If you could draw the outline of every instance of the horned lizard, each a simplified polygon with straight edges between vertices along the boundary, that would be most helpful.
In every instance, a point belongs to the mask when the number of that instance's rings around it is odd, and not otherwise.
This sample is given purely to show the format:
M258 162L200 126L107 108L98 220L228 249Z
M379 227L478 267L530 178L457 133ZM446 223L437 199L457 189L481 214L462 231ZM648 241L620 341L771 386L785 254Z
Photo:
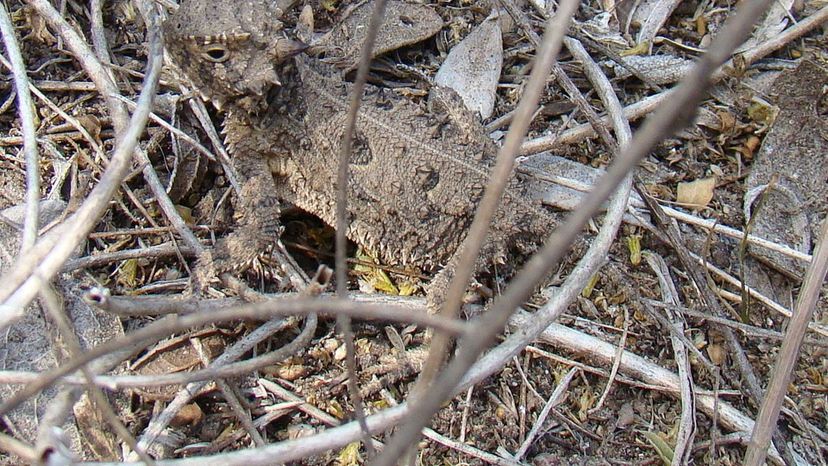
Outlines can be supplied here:
M299 51L297 43L287 38L280 19L281 10L268 0L248 0L240 7L232 0L188 0L164 24L168 52L204 95L225 111L224 132L233 163L243 181L241 227L218 243L210 260L220 272L251 259L279 236L278 202L287 201L334 225L337 160L346 115L347 101L352 85L344 80L339 70ZM351 184L348 188L349 238L373 252L384 262L432 271L443 269L431 283L431 290L444 290L452 272L450 265L465 236L496 155L496 147L453 90L434 87L428 109L386 90L369 85L362 99L350 163ZM510 184L481 255L481 264L494 258L504 258L510 247L533 246L554 228L555 219L521 194L524 183L517 177ZM391 0L376 49L385 51L431 36L443 26L439 16L426 6ZM344 57L353 57L357 46L340 42L365 33L336 30L329 35L339 47L328 47L329 52L345 51ZM358 18L370 11L371 4L363 4L350 14ZM351 21L348 28L363 27Z

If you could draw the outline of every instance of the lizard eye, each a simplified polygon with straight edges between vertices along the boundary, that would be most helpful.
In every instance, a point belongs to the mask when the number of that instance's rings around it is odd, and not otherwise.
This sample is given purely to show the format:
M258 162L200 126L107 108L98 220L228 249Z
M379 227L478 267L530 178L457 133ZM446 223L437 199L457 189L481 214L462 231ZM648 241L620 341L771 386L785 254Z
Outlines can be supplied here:
M220 44L211 44L207 47L206 47L202 53L203 58L209 61L216 63L220 63L225 61L229 59L229 53L227 49L224 44Z

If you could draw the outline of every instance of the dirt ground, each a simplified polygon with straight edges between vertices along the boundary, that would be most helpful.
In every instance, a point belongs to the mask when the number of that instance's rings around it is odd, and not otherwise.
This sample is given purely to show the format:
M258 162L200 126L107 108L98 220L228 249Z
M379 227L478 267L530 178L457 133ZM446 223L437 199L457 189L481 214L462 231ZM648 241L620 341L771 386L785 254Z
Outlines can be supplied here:
M616 346L674 374L678 368L671 333L664 322L683 321L682 338L697 393L717 393L720 400L754 420L758 411L735 361L745 357L762 387L767 386L788 321L777 308L792 309L805 272L803 266L686 222L675 223L681 245L664 240L665 227L627 221L620 229L604 263L557 322ZM744 75L723 78L711 91L692 125L663 140L635 171L644 190L662 205L741 231L786 231L775 243L814 245L826 211L824 170L786 159L774 161L766 145L772 136L780 147L795 147L801 134L819 134L828 146L828 125L791 116L809 100L789 100L777 90L804 88L828 75L825 29L819 27L754 64ZM539 339L485 380L445 404L429 426L450 444L423 439L417 460L423 464L480 464L491 461L460 450L458 444L497 457L533 465L670 464L683 406L676 394L593 354ZM303 438L333 423L354 418L345 383L345 347L332 319L322 318L308 343L289 357L203 390L178 413L163 442L149 450L159 458L192 457L255 447L225 390L233 392L267 443ZM63 202L61 211L72 214L98 182L117 143L107 105L58 32L26 2L10 1L8 7L31 83L46 97L34 97L42 198ZM58 281L66 305L83 306L77 298L94 286L107 288L112 295L130 298L176 297L186 293L195 258L163 214L136 160L119 192ZM609 78L623 106L631 106L674 84L624 77L611 66L614 56L667 56L680 60L695 60L733 11L730 2L682 2L661 27L651 50L636 48L637 24L626 2L580 5L578 35ZM139 143L178 211L204 245L233 230L235 197L222 168L151 120ZM828 338L828 303L822 294L791 380L778 432L805 464L825 464L828 451ZM441 1L431 3L446 23L437 37L379 59L370 81L420 102L428 95L428 83L452 48L489 14L489 2ZM354 322L360 386L365 389L369 414L404 401L416 377L398 366L390 379L381 370L405 360L400 349L417 350L427 337L421 326ZM152 375L194 371L254 330L259 323L236 320L179 332L129 355L110 373ZM102 19L114 78L123 97L136 100L148 56L145 23L135 2L119 0L104 3ZM22 134L10 69L4 66L0 112L0 209L24 204L26 187ZM334 230L310 214L289 206L283 211L284 243L300 268L312 276L321 263L333 267ZM422 297L431 274L373 263L371 255L351 243L350 289L356 292ZM490 123L514 110L522 95L534 49L519 21L503 19L503 66ZM697 407L690 463L741 465L747 442ZM95 405L85 395L74 409L76 429L70 436L84 460L120 462L122 441L95 412ZM182 386L107 390L115 412L136 439ZM214 152L214 146L188 105L177 74L165 65L155 105L155 113ZM553 78L549 80L527 139L561 133L588 121ZM715 316L676 250L679 246L767 295L777 309L754 297L741 304L744 290L696 263L723 314ZM800 181L800 206L763 197L759 218L749 225L743 208L746 196L777 172ZM524 306L530 312L544 305L593 242L604 215L597 215L543 290ZM606 168L615 156L599 139L581 139L551 150L587 171ZM241 279L261 293L295 293L274 255L267 255ZM564 48L558 62L599 115L606 112L579 62ZM45 397L33 410L0 420L0 433L34 445L31 422L52 398ZM366 447L358 442L292 464L355 464L367 462ZM54 365L71 357L48 317L41 326L12 329L24 341L40 329L53 341L36 350L54 353ZM92 45L90 4L69 0L62 15ZM325 0L312 2L318 30L325 31L340 20L349 2ZM97 325L118 326L118 331L97 343L137 330L161 317L107 315ZM267 353L294 340L303 326L296 320L258 345L244 357ZM512 263L477 275L477 282L496 293L508 285ZM646 258L662 257L676 296L666 307L661 283ZM45 370L15 362L13 341L7 336L3 350L5 370ZM530 3L514 2L534 31L542 35L542 19ZM825 3L805 1L789 10L800 20L816 13ZM235 291L216 286L203 297L219 304ZM560 384L565 388L540 425L535 423ZM805 60L815 63L815 74L798 78L796 65ZM823 88L815 99L823 123L828 102ZM735 354L724 333L730 327L744 353ZM17 253L8 232L3 246L13 253L0 264L8 266ZM608 11L609 26L590 29L599 13ZM210 107L210 122L220 131L223 114ZM272 388L273 384L308 403L301 405ZM507 126L491 125L492 136L502 140ZM519 460L511 459L530 435L534 436ZM489 302L478 296L469 311ZM80 124L92 139L88 140L73 124ZM55 108L75 118L69 123ZM686 195L699 204L689 209ZM153 252L118 255L148 248ZM84 347L97 341L83 337Z

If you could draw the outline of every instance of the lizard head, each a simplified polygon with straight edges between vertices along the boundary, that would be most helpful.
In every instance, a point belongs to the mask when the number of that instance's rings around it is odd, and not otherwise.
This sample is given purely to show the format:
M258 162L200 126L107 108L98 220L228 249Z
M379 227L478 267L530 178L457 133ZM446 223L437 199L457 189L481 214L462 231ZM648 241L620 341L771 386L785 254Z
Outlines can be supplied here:
M187 0L181 2L181 7L163 24L167 50L172 59L190 79L204 98L211 100L219 109L231 102L253 112L262 101L263 96L270 87L281 84L277 72L278 65L288 58L304 50L303 44L289 39L285 36L280 18L282 13L271 0Z

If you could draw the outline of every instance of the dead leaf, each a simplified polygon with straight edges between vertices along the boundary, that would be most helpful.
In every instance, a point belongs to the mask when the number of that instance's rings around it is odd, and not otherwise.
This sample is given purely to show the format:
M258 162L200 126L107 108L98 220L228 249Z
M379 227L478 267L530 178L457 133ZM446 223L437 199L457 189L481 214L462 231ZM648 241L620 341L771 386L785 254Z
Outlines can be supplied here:
M585 422L588 418L589 412L595 405L597 400L597 396L589 389L585 389L578 398L576 402L578 406L578 410L577 417L581 422Z
M641 261L641 235L635 234L637 235L631 235L627 237L627 243L630 255L630 261L632 265L639 265Z
M699 210L706 207L712 199L716 181L716 177L709 177L686 183L679 183L677 189L677 202L681 205L695 210Z
M462 98L468 109L479 114L484 119L490 118L494 109L496 90L503 63L503 49L500 24L497 13L493 13L453 48L435 76L436 84L454 89Z
M99 461L115 461L120 458L119 440L105 420L102 416L100 411L90 399L88 393L84 393L81 398L73 407L73 411L78 429L85 441L87 446Z
M399 293L400 296L412 296L421 288L418 284L411 281L406 280L398 285Z
M44 19L39 15L36 12L33 8L27 6L23 8L23 10L30 25L31 31L24 39L31 38L44 45L51 46L57 43L57 39L49 30Z
M378 267L364 264L357 264L353 270L361 275L360 285L362 289L369 292L380 291L387 294L394 295L399 295L400 291L394 283L390 276L382 269ZM361 248L357 252L356 258L367 263L377 263L377 260L366 251Z
M339 361L343 361L345 358L347 354L347 350L345 345L340 345L334 352L334 360Z
M304 376L308 373L308 367L302 364L298 364L288 363L289 364L284 364L278 367L276 374L279 378L289 381L293 381L298 379Z
M76 119L80 124L93 138L100 146L102 143L100 136L102 129L102 124L99 118L94 115L90 114L85 114L77 117Z
M648 53L649 43L643 43L633 48L620 53L625 64L636 69L640 74L650 81L660 85L673 83L679 81L689 73L695 63L684 58L671 55L640 55ZM619 64L612 62L611 66L616 77L627 79L633 75L629 70Z
M717 343L713 343L707 346L706 351L710 359L715 365L720 366L725 363L726 356L726 352L722 344Z
M173 426L183 426L187 425L194 426L198 425L202 420L204 416L203 412L197 403L191 403L182 407L174 416L170 423Z
M338 458L338 464L342 466L350 466L357 465L361 464L361 458L359 452L360 446L360 442L352 442L340 451Z
M750 49L763 42L776 36L784 30L789 23L790 13L795 0L778 0L771 3L771 5L761 21L755 28L750 38L741 45L736 51L738 53Z
M118 270L117 282L127 288L132 289L136 287L137 283L138 263L137 259L126 259L121 265Z
M673 11L680 2L679 0L643 0L636 3L638 6L633 13L633 22L640 24L639 32L635 40L640 43L652 43L658 32L670 17Z
M581 24L582 32L594 40L613 49L628 49L630 45L621 33L618 26L618 22L614 20L613 15L607 12L603 12L594 16L589 20Z
M650 432L642 432L642 433L655 449L664 464L669 466L672 462L674 451L667 442L663 439L661 434Z
M582 297L589 299L591 296L595 286L598 283L599 276L596 272L590 279L582 291L581 294Z
M344 419L347 413L346 412L341 405L337 400L331 400L328 407L327 412L338 419Z
M625 402L621 407L618 412L615 425L618 428L625 428L631 425L635 422L635 414L633 406L630 402Z
M189 341L192 338L199 338L210 360L221 354L228 343L230 334L218 329L208 329L195 332L191 334L172 338L158 343L149 351L133 363L132 370L142 375L158 375L181 372L191 371L202 367L202 360ZM167 385L159 387L151 387L137 388L133 391L148 400L164 400L171 399L180 387L176 385ZM211 385L202 389L201 393L211 390Z
M650 46L650 42L645 41L639 43L633 47L620 52L619 55L622 57L629 57L641 55L646 55L649 51Z
M316 433L316 429L311 425L302 423L303 424L292 425L287 426L288 439L293 440L310 436Z
M748 115L752 120L758 123L768 125L772 124L778 113L778 109L768 102L758 96L754 96L751 101L751 103L747 109Z
M321 3L322 8L329 12L335 12L337 8L337 6L339 2L336 0L323 0Z

